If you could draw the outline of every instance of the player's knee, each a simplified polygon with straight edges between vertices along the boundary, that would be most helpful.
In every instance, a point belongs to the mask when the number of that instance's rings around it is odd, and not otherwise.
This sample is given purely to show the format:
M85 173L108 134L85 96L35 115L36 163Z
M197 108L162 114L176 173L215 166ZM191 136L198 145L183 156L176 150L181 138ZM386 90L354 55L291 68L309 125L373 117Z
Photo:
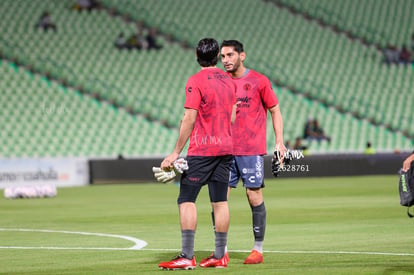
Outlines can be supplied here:
M180 196L177 200L177 204L179 205L185 203L195 203L196 199L197 198L191 197L184 197Z
M262 189L260 188L246 188L246 194L248 199L251 206L255 206L260 205L263 201Z

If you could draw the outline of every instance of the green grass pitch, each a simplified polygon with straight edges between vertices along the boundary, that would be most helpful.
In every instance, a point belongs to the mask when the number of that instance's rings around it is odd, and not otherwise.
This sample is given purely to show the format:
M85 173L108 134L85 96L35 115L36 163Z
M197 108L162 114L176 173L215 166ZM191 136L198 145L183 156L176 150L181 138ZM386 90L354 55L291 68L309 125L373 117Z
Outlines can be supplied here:
M397 176L340 177L326 178L279 179L267 180L264 191L268 222L266 231L264 263L260 265L242 265L253 244L250 210L242 187L232 191L229 204L231 216L228 244L230 263L227 269L197 269L193 271L173 271L180 274L186 272L200 273L251 274L401 274L414 273L414 220L407 217L405 208L399 205ZM170 259L180 251L181 242L176 201L178 185L147 183L91 186L59 189L57 197L49 199L30 199L8 200L0 197L0 274L158 274L171 271L160 271L157 266L158 262ZM195 243L197 261L210 254L214 247L214 237L211 224L207 187L202 190L197 202L199 219ZM114 236L85 235L81 232L109 234L136 238L149 243L142 250L127 249L135 244L127 239Z

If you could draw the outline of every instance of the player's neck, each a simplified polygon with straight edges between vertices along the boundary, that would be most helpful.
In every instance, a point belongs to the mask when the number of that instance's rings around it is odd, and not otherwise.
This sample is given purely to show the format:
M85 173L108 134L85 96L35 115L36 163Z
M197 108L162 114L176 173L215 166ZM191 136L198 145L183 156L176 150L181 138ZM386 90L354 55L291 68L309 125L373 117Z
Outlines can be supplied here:
M210 69L218 68L215 66L210 66L208 67L201 67L201 70Z
M248 71L248 69L243 66L240 66L237 71L236 71L231 74L233 78L240 78L246 75Z

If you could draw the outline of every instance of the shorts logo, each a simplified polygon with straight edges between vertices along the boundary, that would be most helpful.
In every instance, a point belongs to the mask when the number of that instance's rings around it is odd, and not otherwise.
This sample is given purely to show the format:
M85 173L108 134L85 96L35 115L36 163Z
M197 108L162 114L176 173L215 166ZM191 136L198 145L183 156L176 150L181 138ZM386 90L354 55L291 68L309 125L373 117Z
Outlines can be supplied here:
M250 176L248 179L251 183L255 183L255 177L254 176Z
M263 159L259 157L257 158L256 167L256 177L260 178L262 177L263 163L262 164Z
M242 170L243 175L244 174L255 173L255 170L254 169L244 168Z

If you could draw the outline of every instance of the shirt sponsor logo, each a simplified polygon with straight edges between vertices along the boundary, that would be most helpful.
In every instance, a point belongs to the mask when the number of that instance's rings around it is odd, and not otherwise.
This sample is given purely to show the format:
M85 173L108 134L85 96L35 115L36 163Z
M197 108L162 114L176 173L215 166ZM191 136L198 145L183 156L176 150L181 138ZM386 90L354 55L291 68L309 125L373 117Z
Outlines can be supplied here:
M209 74L207 78L210 80L211 79L228 79L229 77L228 75L217 73L213 74Z
M251 101L251 97L247 97L248 96L244 97L239 97L237 98L237 102L241 102L236 106L244 108L248 108L250 106L249 102Z
M244 96L246 97L239 97L238 96L237 101L240 101L242 103L249 103L249 102L251 99L251 97Z

